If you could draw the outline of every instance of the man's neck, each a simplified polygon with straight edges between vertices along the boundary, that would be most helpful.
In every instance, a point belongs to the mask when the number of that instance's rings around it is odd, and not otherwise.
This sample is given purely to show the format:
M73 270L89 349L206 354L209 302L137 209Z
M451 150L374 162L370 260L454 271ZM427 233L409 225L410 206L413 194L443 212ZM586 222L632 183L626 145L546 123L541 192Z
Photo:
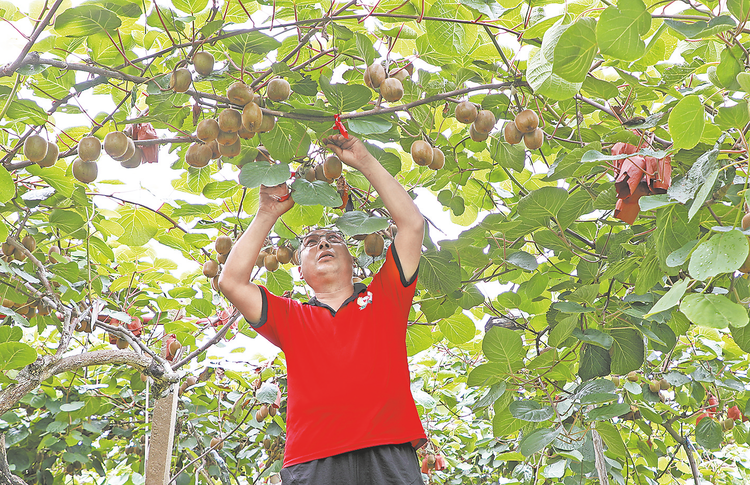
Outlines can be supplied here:
M352 296L354 290L352 282L348 284L340 287L333 287L325 288L321 291L315 291L315 297L319 302L327 305L336 311L338 311L345 300Z

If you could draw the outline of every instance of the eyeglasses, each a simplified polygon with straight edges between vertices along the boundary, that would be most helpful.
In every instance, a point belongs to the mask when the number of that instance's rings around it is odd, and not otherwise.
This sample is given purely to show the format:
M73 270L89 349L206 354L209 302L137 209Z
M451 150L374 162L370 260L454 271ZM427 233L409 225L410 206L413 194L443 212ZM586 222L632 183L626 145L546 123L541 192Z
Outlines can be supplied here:
M302 246L305 248L311 248L316 246L320 243L321 238L326 240L330 244L344 244L345 242L343 235L339 233L335 232L328 232L326 233L315 233L307 235L302 241Z

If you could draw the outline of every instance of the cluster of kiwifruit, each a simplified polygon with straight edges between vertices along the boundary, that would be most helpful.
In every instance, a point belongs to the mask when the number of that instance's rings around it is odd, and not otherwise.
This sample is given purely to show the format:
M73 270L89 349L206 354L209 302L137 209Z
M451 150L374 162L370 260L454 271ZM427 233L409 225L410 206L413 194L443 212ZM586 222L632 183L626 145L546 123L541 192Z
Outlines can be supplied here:
M133 139L128 136L124 133L120 131L109 132L105 137L103 145L106 153L113 159L120 162L121 166L125 168L136 168L142 163L143 157L143 150L139 147L135 146Z
M456 106L455 113L455 118L460 122L464 124L471 124L469 134L472 140L478 142L484 141L488 138L490 131L494 128L496 121L495 115L489 110L478 110L475 104L468 101L463 101Z
M526 147L530 150L538 149L542 146L544 139L544 132L538 127L539 121L539 116L532 110L527 109L520 112L513 121L506 123L504 130L505 141L513 146L523 140Z
M379 91L381 96L388 102L397 102L403 97L404 93L403 82L413 71L412 65L410 64L403 68L392 69L387 76L385 69L381 63L376 62L366 68L364 75L364 83L369 87Z
M198 381L198 378L194 376L188 376L182 383L180 386L179 390L179 394L182 394L189 388L196 385Z
M216 238L214 246L217 254L217 259L210 259L205 262L202 269L204 276L208 277L211 281L211 285L214 290L218 292L219 288L218 283L220 264L224 264L232 248L233 244L231 237L224 235L220 235Z
M135 337L140 337L143 326L143 322L141 318L137 316L133 316L130 322L124 325ZM125 349L129 346L128 341L110 332L108 336L110 344L115 345L120 349ZM121 321L106 316L103 320L101 315L100 317L101 321L112 326L117 327L123 325ZM79 331L84 331L90 333L90 322L85 323L81 322L82 329Z
M38 135L32 135L25 140L23 150L24 156L30 161L36 163L42 167L52 167L56 162L59 155L59 147L54 143L49 143L42 137Z
M28 319L30 319L38 314L44 316L49 315L52 311L51 307L47 306L40 298L39 300L29 297L25 302L17 303L9 299L2 299L2 306L12 310Z
M307 180L311 182L316 180L323 181L330 184L341 176L343 169L343 163L337 156L333 155L326 158L326 160L316 166L311 166L302 169L303 171L302 175Z
M428 142L421 140L417 140L411 144L410 152L414 163L420 166L427 166L434 170L438 170L444 166L445 160L445 156L441 149L435 147L433 148Z
M201 75L206 76L210 75L213 71L214 65L215 60L213 55L207 52L203 51L199 51L194 54L192 59L195 71Z
M7 241L2 243L1 247L2 251L2 259L7 262L14 260L23 261L26 259L26 254L22 251L15 248L10 242ZM29 252L33 252L36 248L36 242L32 235L28 234L22 238L21 243ZM59 250L56 246L52 246Z
M298 252L286 245L282 245L275 249L273 248L266 248L260 252L256 260L256 265L258 268L265 267L266 270L271 271L275 271L279 268L280 264L286 264L291 262L292 264L299 265L299 259Z
M256 412L255 417L256 421L260 422L264 421L267 416L275 416L277 413L277 407L263 403L260 407Z

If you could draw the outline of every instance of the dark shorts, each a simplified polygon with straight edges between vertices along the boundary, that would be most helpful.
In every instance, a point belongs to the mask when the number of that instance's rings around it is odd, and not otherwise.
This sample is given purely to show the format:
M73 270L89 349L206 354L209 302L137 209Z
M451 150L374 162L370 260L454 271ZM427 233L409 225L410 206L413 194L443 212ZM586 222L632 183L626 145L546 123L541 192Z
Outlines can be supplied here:
M281 469L282 485L419 485L423 484L418 458L415 450L410 443L398 445L388 445L366 448L304 463L294 465Z

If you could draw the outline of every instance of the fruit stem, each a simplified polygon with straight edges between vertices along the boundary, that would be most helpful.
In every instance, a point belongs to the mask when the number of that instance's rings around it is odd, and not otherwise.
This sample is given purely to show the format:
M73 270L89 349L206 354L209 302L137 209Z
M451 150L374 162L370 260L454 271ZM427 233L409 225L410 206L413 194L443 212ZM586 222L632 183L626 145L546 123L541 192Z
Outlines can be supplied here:
M16 78L13 87L9 96L8 96L0 114L0 121L3 119L8 110L10 105L15 98L18 89L20 85L22 76L16 71Z

